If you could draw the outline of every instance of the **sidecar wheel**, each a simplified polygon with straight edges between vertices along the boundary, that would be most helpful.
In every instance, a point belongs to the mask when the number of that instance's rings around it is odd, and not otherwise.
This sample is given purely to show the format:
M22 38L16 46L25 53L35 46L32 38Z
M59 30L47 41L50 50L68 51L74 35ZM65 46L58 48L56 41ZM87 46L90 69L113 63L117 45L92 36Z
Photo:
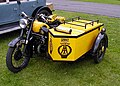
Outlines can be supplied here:
M29 52L29 48L28 46L26 50L26 54L24 57L22 54L22 50L18 49L16 48L18 47L10 47L8 50L6 58L6 64L8 68L11 72L16 73L20 71L27 66L30 59L30 55L29 57L30 54Z
M106 43L105 39L102 39L100 42L98 47L95 53L94 54L93 59L94 57L94 62L97 63L101 62L105 54L107 46Z

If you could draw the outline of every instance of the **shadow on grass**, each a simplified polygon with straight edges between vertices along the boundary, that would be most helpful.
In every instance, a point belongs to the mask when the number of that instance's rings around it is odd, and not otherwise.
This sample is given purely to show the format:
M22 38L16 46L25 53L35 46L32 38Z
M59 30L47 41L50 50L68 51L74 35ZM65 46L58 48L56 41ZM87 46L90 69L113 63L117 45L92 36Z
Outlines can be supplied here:
M30 69L32 67L38 66L38 65L42 67L46 68L46 70L50 70L56 72L61 71L61 72L65 71L63 72L68 71L70 71L77 68L83 68L86 67L84 68L88 67L92 68L93 66L94 65L95 65L92 57L90 56L86 56L88 57L84 56L80 58L75 61L71 62L67 61L69 62L65 61L54 61L50 59L44 57L36 56L35 58L31 58L31 60L29 64ZM34 70L36 71L41 70L41 69L39 66L38 69Z

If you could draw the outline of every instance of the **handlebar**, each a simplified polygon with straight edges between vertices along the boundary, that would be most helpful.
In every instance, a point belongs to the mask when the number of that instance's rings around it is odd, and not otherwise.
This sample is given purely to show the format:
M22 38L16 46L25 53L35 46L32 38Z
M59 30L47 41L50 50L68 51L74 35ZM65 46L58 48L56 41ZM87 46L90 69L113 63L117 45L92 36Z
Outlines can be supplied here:
M48 20L46 20L50 18L49 17L43 14L37 14L37 18L41 18L45 23L48 23ZM28 19L29 19L28 15L24 12L21 12L21 17ZM31 19L31 18L30 17L30 19Z
M28 16L25 12L21 12L21 16L27 18L28 18Z
M46 16L43 14L38 15L47 23L48 21L47 20L47 16Z

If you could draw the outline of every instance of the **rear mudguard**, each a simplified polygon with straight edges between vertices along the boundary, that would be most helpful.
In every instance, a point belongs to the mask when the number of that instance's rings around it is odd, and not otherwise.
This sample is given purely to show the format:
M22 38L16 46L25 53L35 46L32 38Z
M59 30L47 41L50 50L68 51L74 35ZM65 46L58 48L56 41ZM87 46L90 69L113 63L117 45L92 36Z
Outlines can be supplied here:
M95 53L98 47L101 40L103 39L107 40L105 41L106 43L106 47L108 47L108 38L106 33L104 32L105 33L101 32L100 32L97 37L93 46L93 53Z
M42 10L47 10L52 16L52 12L47 6L44 6L40 7L38 11L36 12L38 12Z
M16 43L18 43L21 39L22 38L18 37L14 39L7 45L10 47L15 47Z

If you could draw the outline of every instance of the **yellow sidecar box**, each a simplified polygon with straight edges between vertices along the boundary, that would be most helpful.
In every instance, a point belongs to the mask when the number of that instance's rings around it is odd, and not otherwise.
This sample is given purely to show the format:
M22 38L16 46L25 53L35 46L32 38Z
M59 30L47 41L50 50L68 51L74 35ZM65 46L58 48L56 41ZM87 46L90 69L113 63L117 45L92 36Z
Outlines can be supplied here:
M63 24L62 24L55 28L50 29L49 32L48 48L48 52L52 59L56 61L74 61L76 60L89 51L93 49L94 46L97 39L98 39L98 35L102 32L104 23L99 23L98 19L97 21L95 21L80 19L78 16L78 19L72 19L72 21L70 22L66 22ZM103 48L106 46L102 47Z

